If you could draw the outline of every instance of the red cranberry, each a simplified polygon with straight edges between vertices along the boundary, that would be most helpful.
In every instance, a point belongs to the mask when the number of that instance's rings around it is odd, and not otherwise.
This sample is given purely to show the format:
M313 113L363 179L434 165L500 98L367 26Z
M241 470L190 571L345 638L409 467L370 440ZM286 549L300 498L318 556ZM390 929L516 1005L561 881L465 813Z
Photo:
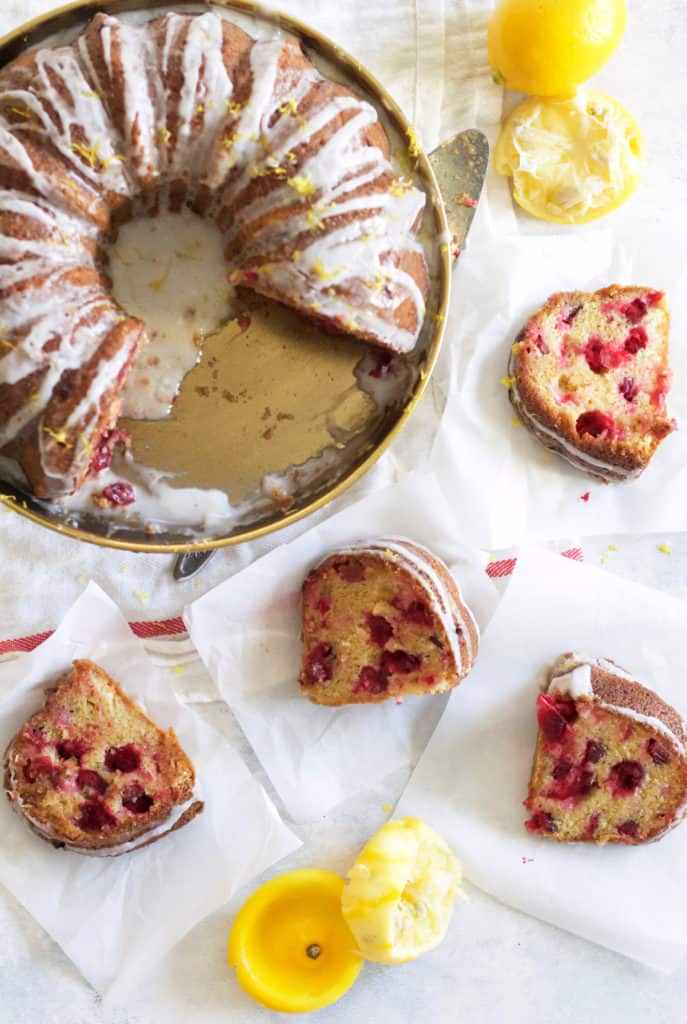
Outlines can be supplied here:
M110 748L106 751L104 761L105 767L111 771L119 771L125 773L134 771L139 768L141 761L141 756L137 749L131 744L127 744L119 747Z
M568 762L560 762L552 769L552 775L554 779L559 780L566 778L569 774L573 766Z
M644 297L649 307L657 306L664 297L664 293L660 291L654 291L649 293Z
M645 328L641 326L632 328L625 340L624 347L627 352L634 355L647 346L648 342L648 336Z
M82 768L78 771L76 780L78 788L90 795L94 796L104 794L108 787L108 782L96 771Z
M131 435L127 432L116 429L111 429L106 431L100 436L91 464L91 469L93 473L97 473L109 467L113 458L115 447L120 444L127 449L131 442Z
M562 699L557 700L546 694L540 694L537 698L537 716L539 725L546 739L552 742L559 742L566 732L569 723L574 721L577 716L574 701Z
M85 742L80 739L68 738L57 743L56 748L57 753L60 759L65 760L73 758L79 762L82 756L87 752L88 748Z
M670 762L670 756L668 750L661 744L653 738L650 738L647 743L647 750L650 756L656 765L664 765Z
M537 348L541 354L545 355L549 354L549 349L543 338L543 333L540 329L536 334L534 338L534 342Z
M386 677L392 674L408 674L417 670L421 663L421 657L401 650L385 651L382 654L381 667L382 676Z
M442 650L444 649L444 645L440 639L436 634L431 634L428 638L431 643L439 649Z
M613 419L611 415L598 410L594 410L583 413L579 416L576 422L576 428L579 435L589 434L593 437L597 437L606 432L611 433L613 428Z
M581 304L574 306L565 306L560 316L560 323L566 326L571 326L574 320L582 308Z
M356 558L350 558L343 561L338 562L333 566L337 574L347 582L359 582L363 580L365 576L364 564Z
M34 783L42 776L49 778L54 784L57 771L52 762L46 757L38 757L29 759L23 766L23 775L25 780L30 783Z
M377 379L385 377L390 373L393 356L393 353L389 350L376 350L374 354L375 361L375 365L370 371L370 376Z
M639 826L637 821L630 819L618 825L617 830L619 834L630 837L636 837L639 831Z
M531 832L543 832L554 833L559 829L549 812L541 811L536 811L529 820L525 822L525 828Z
M645 775L644 769L639 762L631 760L625 760L618 763L611 768L609 778L613 786L616 795L620 794L625 795L634 792L643 782Z
M434 618L429 608L425 602L419 601L413 601L407 608L404 613L404 619L416 625L427 628L431 628L434 624Z
M622 354L613 348L600 337L592 335L589 339L585 348L585 358L591 370L596 373L600 374L619 366L622 360Z
M595 834L600 820L600 816L598 813L590 816L586 826L582 834L581 839L591 839Z
M633 300L622 307L622 311L625 317L632 323L638 323L646 314L648 308L647 303L643 298L638 297Z
M597 763L602 759L606 752L606 748L600 741L590 740L587 743L584 758L584 762Z
M307 654L305 669L305 680L307 684L312 685L326 682L332 678L335 659L334 649L331 644L320 642Z
M366 625L369 631L371 642L383 648L388 641L393 636L394 630L392 625L385 617L368 613L366 617Z
M384 691L387 686L387 681L383 677L378 670L370 666L365 666L360 672L356 683L353 689L354 692L363 692L371 694L378 694Z
M325 617L331 609L331 600L328 596L323 596L318 599L317 604L317 609L321 616Z
M124 789L122 795L122 805L127 809L133 813L139 814L146 813L154 803L153 799L150 795L146 794L142 787L137 783L133 783Z
M634 378L630 377L627 377L622 379L618 385L618 392L624 397L627 402L632 403L639 393L639 387L635 382Z
M574 781L571 786L571 796L586 796L595 788L596 784L595 776L593 771L589 769L580 769L577 773Z
M101 497L113 506L127 506L135 502L136 498L134 488L128 483L121 481L117 481L103 489Z
M84 831L95 832L100 831L107 826L116 824L116 818L105 804L98 800L91 800L81 805L80 815L77 822L78 826Z

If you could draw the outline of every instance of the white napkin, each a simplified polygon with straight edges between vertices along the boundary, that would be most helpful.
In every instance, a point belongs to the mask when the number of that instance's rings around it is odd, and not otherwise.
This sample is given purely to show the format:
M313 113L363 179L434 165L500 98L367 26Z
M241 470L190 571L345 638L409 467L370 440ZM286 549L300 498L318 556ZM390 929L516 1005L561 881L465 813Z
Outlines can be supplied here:
M395 815L418 814L447 838L461 859L468 879L504 903L659 969L675 969L687 950L687 825L681 825L656 843L635 847L560 844L528 833L523 826L528 813L523 809L536 737L535 700L543 671L561 652L574 650L610 657L675 706L682 715L687 714L687 691L684 681L684 626L687 609L681 601L532 546L522 551L511 583L485 634L479 659L467 685L455 693L397 807Z
M169 685L161 681L138 639L133 636L114 603L92 582L65 616L56 633L31 654L0 665L0 749L4 749L23 722L43 704L44 690L77 658L90 658L111 674L133 697L142 702L150 715L163 729L172 726L196 769L199 795L206 801L204 811L185 827L140 851L114 858L94 858L55 849L32 833L7 800L0 801L0 879L68 955L91 985L102 994L123 990L141 976L202 918L226 903L240 887L301 844L295 835L283 824L273 805L235 752L219 734L176 700Z
M407 697L400 706L391 701L375 705L354 705L336 709L318 706L301 697L297 680L300 668L300 587L307 572L333 548L370 537L404 535L428 546L448 563L480 625L484 626L496 605L496 591L483 570L480 555L462 546L456 519L432 476L418 476L370 496L314 528L294 542L278 548L186 608L183 615L192 638L218 688L232 710L293 819L309 821L415 759L422 750L445 705L445 697Z

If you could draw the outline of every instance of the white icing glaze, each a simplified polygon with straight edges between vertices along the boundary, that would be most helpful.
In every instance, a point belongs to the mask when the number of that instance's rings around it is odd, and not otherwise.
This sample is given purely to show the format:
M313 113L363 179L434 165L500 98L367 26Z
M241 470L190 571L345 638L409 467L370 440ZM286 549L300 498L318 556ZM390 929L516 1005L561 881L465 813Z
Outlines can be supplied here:
M190 203L202 187L210 189L210 213L223 222L228 244L240 229L252 234L254 220L288 207L292 213L274 233L257 231L252 256L275 244L288 256L250 269L257 277L248 283L267 294L291 295L302 307L336 320L353 333L371 335L400 352L412 350L424 315L423 296L413 277L396 265L397 255L424 252L413 233L426 197L409 182L400 184L383 151L365 142L364 132L378 121L376 111L362 99L331 95L317 68L291 67L292 43L277 36L252 43L249 58L252 82L250 96L237 113L232 79L224 62L221 40L232 24L213 10L190 18L171 13L151 23L105 17L97 30L86 30L73 44L34 51L33 63L0 72L0 164L24 172L35 195L5 194L0 212L0 258L6 257L2 280L26 288L10 290L0 302L0 383L15 383L36 370L44 372L28 402L0 427L0 449L36 420L48 476L50 443L43 438L41 417L64 371L80 366L123 316L103 278L90 273L83 282L69 272L97 270L94 217L105 214L114 196L131 201L135 212L145 211L155 189L163 205L171 184L181 179ZM117 371L97 371L78 412L82 435ZM7 234L2 211L28 216L48 231L47 239L20 241ZM293 174L293 152L336 118L342 118L330 138L303 158ZM63 171L58 175L31 159L28 143L55 151ZM272 186L262 197L242 201L253 175L265 173ZM225 269L242 274L248 257L239 244ZM120 112L111 106L120 60L123 68ZM413 311L406 330L396 324L396 312L403 303ZM297 114L296 105L311 94L316 98L306 118ZM328 220L343 213L356 214L349 224L331 229ZM294 242L302 232L309 231L296 258ZM366 184L374 188L366 197L351 194ZM70 200L70 186L78 192L79 204Z
M458 673L464 676L472 666L476 653L468 624L469 620L479 639L479 628L468 606L463 601L460 606L455 600L445 582L430 562L407 545L417 548L431 558L431 553L420 544L402 537L386 538L348 546L344 550L351 553L383 555L394 559L420 583L425 592L429 591L432 597L432 608L438 615L445 633ZM467 651L467 664L464 658L456 632L456 621L460 627ZM461 590L456 582L459 595Z
M643 714L625 706L610 704L595 697L592 686L591 669L595 667L624 680L635 683L639 682L633 676L607 659L601 658L595 659L582 654L573 654L560 658L554 665L548 692L566 694L573 698L587 697L597 700L598 706L617 713L647 726L662 734L683 756L687 754L687 748L677 735L661 720L656 717Z
M552 677L548 692L566 694L576 699L582 696L593 696L591 681L591 668L589 664L575 666L570 672Z

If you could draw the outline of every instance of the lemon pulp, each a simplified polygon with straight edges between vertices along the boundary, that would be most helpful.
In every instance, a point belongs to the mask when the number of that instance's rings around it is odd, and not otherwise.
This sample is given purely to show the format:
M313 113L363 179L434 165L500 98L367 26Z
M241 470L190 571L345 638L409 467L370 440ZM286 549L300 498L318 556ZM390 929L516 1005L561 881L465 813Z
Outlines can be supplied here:
M442 837L419 819L408 817L386 823L367 843L350 869L342 896L343 915L355 938L358 948L365 958L387 964L403 963L431 950L441 942L448 927L461 878L461 870L454 855Z
M546 99L531 97L520 103L506 119L494 152L494 164L498 172L512 177L514 198L519 205L536 217L556 223L578 224L593 220L620 206L638 186L643 147L641 132L634 119L617 101L595 90L587 89L568 99Z

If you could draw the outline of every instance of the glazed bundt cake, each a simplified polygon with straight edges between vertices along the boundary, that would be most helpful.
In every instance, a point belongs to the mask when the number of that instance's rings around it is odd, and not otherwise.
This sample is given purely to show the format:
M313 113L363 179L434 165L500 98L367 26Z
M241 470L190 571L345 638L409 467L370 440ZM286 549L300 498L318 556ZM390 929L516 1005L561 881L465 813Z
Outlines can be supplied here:
M448 568L424 547L403 538L373 540L332 553L309 573L302 587L302 649L301 694L313 702L335 706L344 704L378 702L407 695L443 693L455 686L471 671L479 645L479 629Z
M98 13L73 44L28 52L0 71L0 451L18 459L35 494L50 498L75 492L94 467L94 456L116 423L127 371L146 335L145 324L127 314L110 295L103 245L131 217L187 207L213 221L223 233L229 280L286 304L331 328L404 354L414 347L422 324L428 280L422 248L415 235L426 197L394 171L389 160L389 141L373 107L348 89L321 76L292 38L254 39L219 13L201 14L168 14L138 26Z
M662 440L676 427L665 406L671 378L668 360L669 314L663 293L650 288L611 286L594 293L572 292L554 294L530 319L513 345L510 360L510 398L521 421L542 443L575 466L604 481L622 480L637 477L649 462Z
M94 855L114 856L148 844L191 821L203 808L203 802L194 797L195 772L172 730L162 731L101 668L89 661L79 659L48 693L44 707L25 722L9 745L5 758L5 789L12 804L37 834L56 846Z
M548 689L537 698L538 738L526 807L532 813L525 826L529 831L563 842L620 843L632 845L657 839L683 819L687 806L687 730L677 711L609 659L591 659L579 654L565 654L550 668Z

